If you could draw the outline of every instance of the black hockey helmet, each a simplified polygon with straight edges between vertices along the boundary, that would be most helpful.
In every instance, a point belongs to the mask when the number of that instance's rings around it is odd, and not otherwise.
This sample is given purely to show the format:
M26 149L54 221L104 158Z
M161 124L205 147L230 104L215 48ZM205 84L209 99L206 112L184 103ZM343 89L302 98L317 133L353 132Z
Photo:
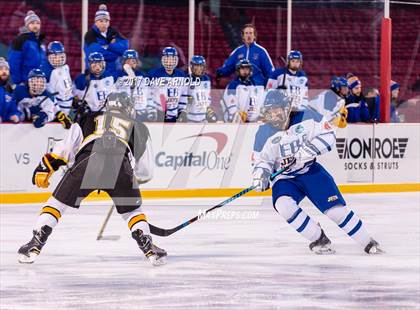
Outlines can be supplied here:
M121 113L125 115L130 118L135 118L135 111L134 107L133 102L129 96L126 92L114 92L109 94L106 101L106 111L109 112L114 112Z

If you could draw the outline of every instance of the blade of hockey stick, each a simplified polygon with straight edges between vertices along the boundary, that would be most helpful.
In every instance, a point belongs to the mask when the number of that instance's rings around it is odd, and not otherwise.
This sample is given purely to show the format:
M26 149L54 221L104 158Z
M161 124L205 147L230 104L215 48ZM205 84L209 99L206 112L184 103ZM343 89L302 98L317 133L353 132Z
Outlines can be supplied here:
M216 209L222 207L231 202L253 190L257 187L255 186L251 186L246 188L240 192L234 195L213 207L207 210L203 213L190 219L179 225L171 229L165 229L157 227L149 223L150 232L155 235L164 237L169 236L176 232L197 221L199 218ZM285 171L285 169L281 169L270 176L270 180L273 180L277 176Z
M116 241L120 239L122 237L118 235L108 235L104 236L101 236L101 238L97 240L102 241L107 241L105 240L112 241Z

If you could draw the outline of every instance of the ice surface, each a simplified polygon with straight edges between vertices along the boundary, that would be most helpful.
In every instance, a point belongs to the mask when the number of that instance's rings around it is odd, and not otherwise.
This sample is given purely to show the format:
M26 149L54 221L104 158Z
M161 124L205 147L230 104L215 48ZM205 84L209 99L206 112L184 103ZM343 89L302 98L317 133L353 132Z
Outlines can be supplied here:
M239 199L236 204L221 208L226 211L258 211L257 219L209 219L195 223L169 237L154 237L156 244L169 251L168 265L153 268L142 256L126 226L117 213L113 214L104 235L122 235L119 241L95 241L96 235L110 204L85 204L80 210L68 209L35 263L31 265L18 265L16 250L30 239L32 226L40 209L40 205L1 205L1 214L1 294L0 309L9 309L183 309L419 309L420 281L420 193L396 194L359 194L346 196L348 204L358 213L371 233L383 246L387 253L381 256L368 256L333 223L313 208L307 200L302 203L306 211L322 224L338 253L332 256L316 256L308 251L308 244L271 208L270 199L250 198ZM146 201L144 207L151 223L161 227L170 228L219 202L221 198L203 199Z

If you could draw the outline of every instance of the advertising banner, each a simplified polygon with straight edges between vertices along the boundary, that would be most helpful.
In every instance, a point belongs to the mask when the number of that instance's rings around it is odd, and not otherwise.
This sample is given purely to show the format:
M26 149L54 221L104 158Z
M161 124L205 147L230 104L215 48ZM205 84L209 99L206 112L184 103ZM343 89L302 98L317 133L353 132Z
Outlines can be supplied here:
M140 187L147 189L195 189L218 188L239 188L249 186L251 182L251 158L255 135L259 124L157 124L148 124L154 152L154 178ZM420 183L419 150L419 138L420 133L418 124L380 124L378 125L350 125L346 128L338 130L336 146L332 151L318 158L339 184L370 183ZM60 124L50 124L40 129L36 129L30 124L1 124L0 129L1 136L0 165L0 192L5 193L34 192L51 191L66 170L60 169L52 178L52 186L46 190L41 190L32 185L31 180L33 171L44 154L52 150L53 146L67 134Z

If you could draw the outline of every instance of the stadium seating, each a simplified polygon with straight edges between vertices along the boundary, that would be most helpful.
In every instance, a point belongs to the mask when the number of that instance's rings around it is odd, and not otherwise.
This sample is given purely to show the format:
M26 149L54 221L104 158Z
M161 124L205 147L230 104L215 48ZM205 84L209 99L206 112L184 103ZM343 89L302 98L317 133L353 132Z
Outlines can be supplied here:
M304 7L293 10L293 48L301 50L304 56L304 69L309 74L311 88L327 88L332 75L352 72L358 75L365 86L379 86L380 21L382 16L382 11L378 9L336 8L312 8ZM129 1L123 5L116 3L107 4L111 17L111 24L130 40L132 47L138 50L140 54L157 55L162 47L173 41L187 56L188 52L188 7L181 5L163 9L161 5L141 5ZM20 1L1 1L0 7L3 17L0 21L1 30L0 41L6 45L15 37L27 11L33 9L40 16L47 41L62 40L67 50L69 64L74 77L79 71L81 66L81 2L63 1L24 2ZM406 98L415 96L410 87L415 83L418 73L415 69L415 64L420 62L420 53L414 49L418 33L412 29L417 29L419 20L418 9L411 10L395 8L390 11L393 19L392 78L401 84L401 95ZM212 13L203 12L196 17L195 42L195 52L207 58L209 74L213 75L216 68L220 66L232 50L231 45L218 20ZM245 10L248 20L255 22L258 32L258 42L268 50L276 66L283 66L286 49L286 9L281 9L281 20L277 19L278 10L271 8L264 9ZM98 3L89 4L89 25L91 25ZM157 22L164 19L165 23Z

